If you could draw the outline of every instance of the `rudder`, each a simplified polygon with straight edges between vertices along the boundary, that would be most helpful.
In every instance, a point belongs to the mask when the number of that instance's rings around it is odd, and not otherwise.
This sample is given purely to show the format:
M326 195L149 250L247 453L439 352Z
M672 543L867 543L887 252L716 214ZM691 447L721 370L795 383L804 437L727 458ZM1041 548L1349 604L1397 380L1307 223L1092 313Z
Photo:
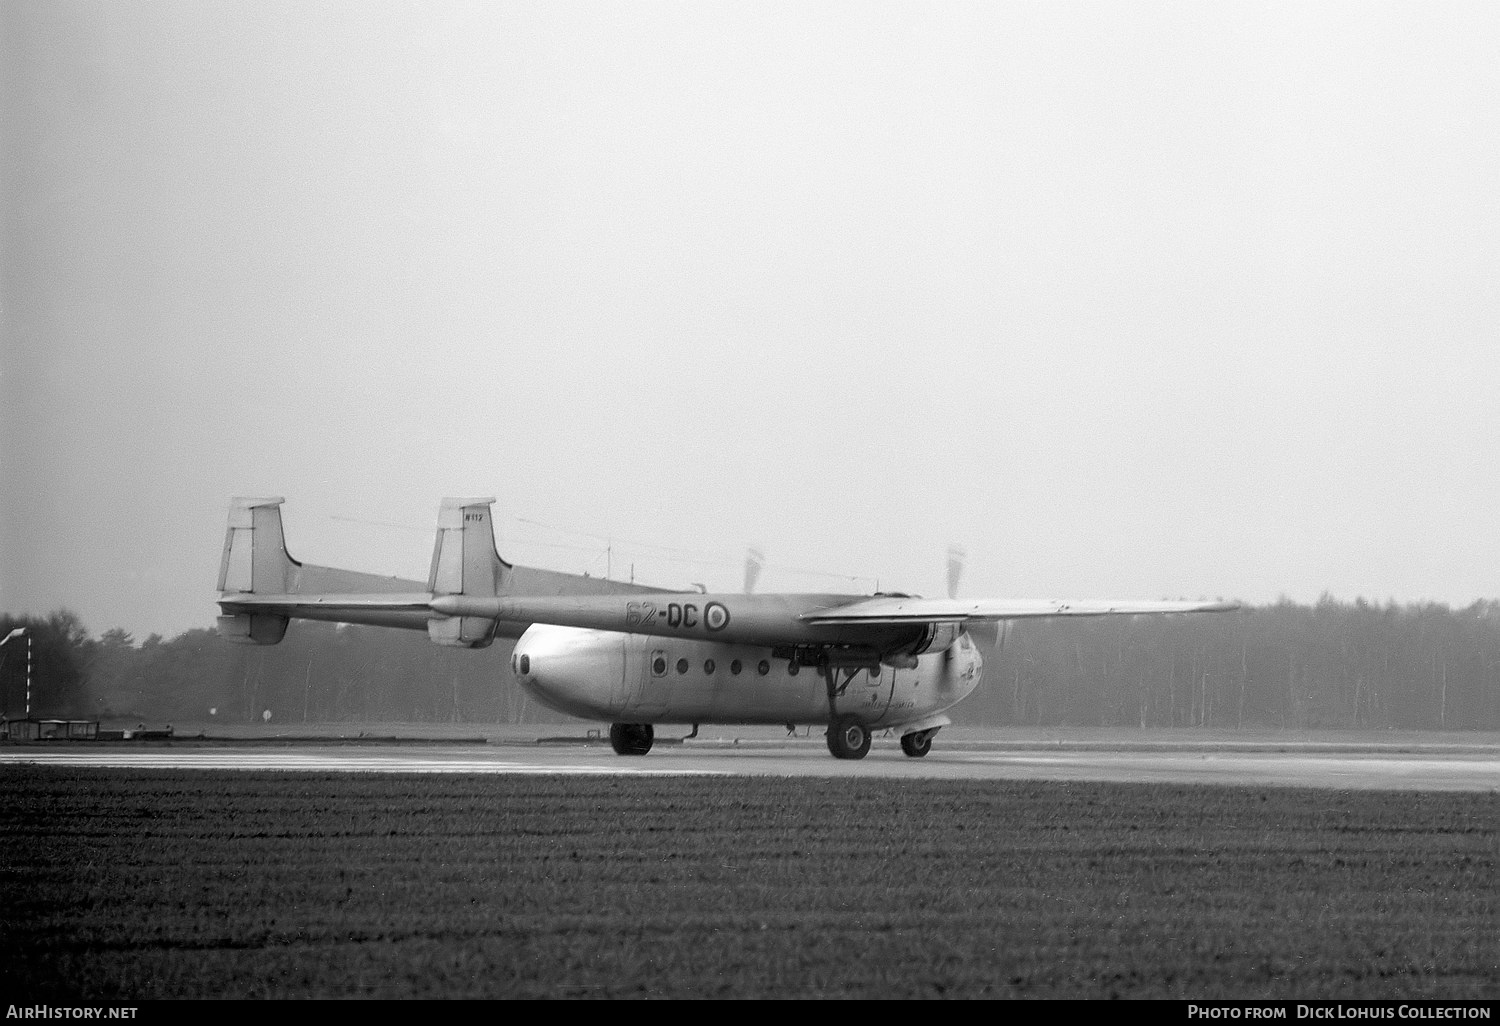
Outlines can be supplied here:
M460 595L490 598L500 595L508 567L496 549L491 508L496 498L444 498L441 502L428 586L433 596ZM459 617L436 618L428 623L429 639L435 643L454 647L479 648L488 646L495 638L496 622L488 617Z
M280 509L283 497L235 497L231 502L218 582L219 593L282 594L289 590L293 575L299 565L286 551ZM288 616L266 613L235 613L217 617L219 635L232 642L267 645L280 643L285 634L289 620Z

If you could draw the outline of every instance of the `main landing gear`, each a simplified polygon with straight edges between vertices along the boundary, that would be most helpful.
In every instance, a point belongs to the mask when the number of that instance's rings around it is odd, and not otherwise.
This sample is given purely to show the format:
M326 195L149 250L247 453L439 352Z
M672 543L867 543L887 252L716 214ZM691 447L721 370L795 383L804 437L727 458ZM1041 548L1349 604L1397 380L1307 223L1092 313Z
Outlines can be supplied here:
M836 759L862 759L869 751L871 744L871 734L868 728L852 716L843 716L835 720L827 729L826 737L829 750Z
M840 667L833 664L825 654L818 662L818 668L825 681L830 715L829 725L826 732L826 741L830 752L835 758L855 760L862 759L869 751L871 744L871 734L869 728L856 717L848 714L838 715L837 702L858 670L854 668L844 668L842 684L840 680Z
M610 727L610 741L615 753L623 756L648 754L654 739L653 725L642 724L612 723Z

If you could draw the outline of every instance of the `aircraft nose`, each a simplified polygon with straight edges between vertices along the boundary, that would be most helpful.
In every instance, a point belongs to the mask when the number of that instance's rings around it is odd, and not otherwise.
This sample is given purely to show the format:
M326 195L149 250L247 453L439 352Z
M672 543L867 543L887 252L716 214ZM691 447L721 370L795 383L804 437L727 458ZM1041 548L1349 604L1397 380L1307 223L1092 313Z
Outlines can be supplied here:
M525 686L538 686L546 676L554 676L559 668L557 658L567 652L566 635L570 629L535 624L525 632L515 645L511 661L511 668L518 681ZM544 669L551 669L547 674Z
M609 647L603 640L605 632L538 624L528 629L517 642L512 655L511 668L519 684L542 703L561 712L584 717L608 716L609 683L612 678L609 663Z

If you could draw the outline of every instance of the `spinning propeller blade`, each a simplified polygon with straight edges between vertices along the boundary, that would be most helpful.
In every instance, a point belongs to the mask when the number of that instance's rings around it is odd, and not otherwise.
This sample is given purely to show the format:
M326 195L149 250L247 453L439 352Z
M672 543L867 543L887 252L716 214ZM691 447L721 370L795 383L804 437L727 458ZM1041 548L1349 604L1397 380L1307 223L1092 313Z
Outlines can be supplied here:
M964 567L966 556L965 550L961 547L956 545L950 545L948 551L947 580L947 594L949 599L955 599Z
M754 589L764 563L763 553L757 547L752 547L747 550L745 566L745 577L744 594L754 594Z

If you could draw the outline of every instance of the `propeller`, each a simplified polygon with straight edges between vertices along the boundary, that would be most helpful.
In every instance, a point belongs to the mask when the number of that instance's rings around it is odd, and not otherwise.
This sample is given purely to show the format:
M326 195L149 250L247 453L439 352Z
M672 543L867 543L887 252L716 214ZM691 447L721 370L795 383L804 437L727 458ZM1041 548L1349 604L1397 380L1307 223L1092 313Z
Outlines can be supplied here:
M745 581L744 590L745 594L752 594L764 564L764 556L760 549L752 547L747 550L745 566Z
M965 549L957 545L950 544L948 551L947 576L947 594L949 599L955 599L960 581L964 568L966 557Z
M948 548L947 565L947 595L950 600L956 598L966 559L966 554L963 548L955 544L950 544ZM952 656L952 645L943 652L944 664L950 663Z
M948 551L947 573L948 587L948 596L951 600L956 598L966 561L966 551L960 545L950 544ZM1010 621L999 621L991 625L993 632L993 647L997 653L1002 650L1009 630ZM971 625L967 628L971 634L988 633L977 625Z

